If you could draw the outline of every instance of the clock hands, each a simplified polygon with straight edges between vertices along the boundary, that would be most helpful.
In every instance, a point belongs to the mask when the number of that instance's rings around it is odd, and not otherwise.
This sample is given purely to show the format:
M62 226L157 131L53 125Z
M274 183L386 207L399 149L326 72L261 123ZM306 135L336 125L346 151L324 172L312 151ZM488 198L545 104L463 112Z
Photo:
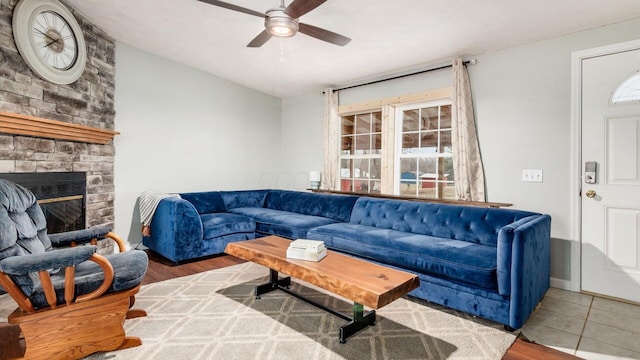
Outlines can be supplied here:
M60 41L60 38L55 38L48 34L36 28L37 29L33 29L44 37L52 41L47 43L45 40L45 45L42 47L48 47L51 45Z

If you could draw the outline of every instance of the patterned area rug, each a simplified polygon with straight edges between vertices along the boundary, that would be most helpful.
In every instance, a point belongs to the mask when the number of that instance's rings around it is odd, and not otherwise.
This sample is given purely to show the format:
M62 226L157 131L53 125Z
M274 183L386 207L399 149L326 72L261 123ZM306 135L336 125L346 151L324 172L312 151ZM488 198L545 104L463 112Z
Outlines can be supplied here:
M409 297L402 298L377 311L376 325L368 328L347 339L346 345L338 342L338 328L347 322L280 291L271 292L256 300L253 295L253 287L268 280L268 269L251 263L242 264L144 286L136 298L136 308L146 309L148 317L126 320L125 327L128 335L142 337L143 345L136 348L92 355L86 359L164 360L201 359L301 359L305 360L358 359L500 359L514 341L516 334L503 331L502 325ZM345 314L352 314L352 303L328 294L308 284L293 280L292 289ZM0 297L0 322L16 307L6 294Z

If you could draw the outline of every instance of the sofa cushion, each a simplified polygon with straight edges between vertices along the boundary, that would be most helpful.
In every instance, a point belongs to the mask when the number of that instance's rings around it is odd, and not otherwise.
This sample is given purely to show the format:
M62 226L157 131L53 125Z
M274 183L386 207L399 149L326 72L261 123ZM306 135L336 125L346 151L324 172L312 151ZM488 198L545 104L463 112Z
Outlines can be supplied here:
M490 246L497 246L497 234L502 227L527 216L535 215L535 213L509 209L484 208L458 205L440 204L421 202L362 197L358 199L353 209L350 223L419 234L449 239L460 240Z
M182 193L180 195L182 198L192 203L195 208L199 214L215 213L219 212L223 212L226 210L224 201L220 193L216 191L210 192L204 192Z
M211 214L205 214L201 215L202 224L203 224L204 239L210 239L226 235L238 233L253 233L256 229L256 224L254 220L248 217L240 215L228 213L215 213Z
M337 222L331 219L317 216L305 215L297 213L271 209L261 208L250 208L239 208L231 209L228 211L237 214L247 216L255 220L256 224L256 231L263 234L276 235L291 239L305 238L309 229L319 226Z
M271 190L266 198L264 206L265 208L321 217L328 218L341 222L348 222L351 216L352 209L358 197L353 196L326 194L311 193L295 191L275 190Z
M230 209L244 207L258 207L262 208L264 204L267 195L269 191L267 190L241 190L239 191L221 191L220 194L222 196L226 209Z
M309 239L322 240L330 248L362 257L379 261L396 266L421 273L435 275L489 289L497 289L497 279L496 270L497 252L496 248L453 239L436 237L356 224L338 223L323 226L311 229L307 235Z

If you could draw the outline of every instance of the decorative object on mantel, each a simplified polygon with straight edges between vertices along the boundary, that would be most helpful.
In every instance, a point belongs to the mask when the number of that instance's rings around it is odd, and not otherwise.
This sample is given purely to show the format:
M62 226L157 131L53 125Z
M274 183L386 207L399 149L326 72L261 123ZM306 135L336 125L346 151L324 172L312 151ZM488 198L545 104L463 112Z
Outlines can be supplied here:
M99 144L107 144L112 141L114 136L121 134L116 131L85 126L54 120L45 119L27 115L6 112L0 111L0 133L38 137L59 140L66 140Z
M14 39L20 54L31 69L43 79L56 84L69 84L79 79L85 69L87 56L87 51L82 31L76 19L66 6L55 0L22 0L15 6L12 21Z
M313 189L319 189L321 181L321 175L320 171L310 171L309 174L310 188Z

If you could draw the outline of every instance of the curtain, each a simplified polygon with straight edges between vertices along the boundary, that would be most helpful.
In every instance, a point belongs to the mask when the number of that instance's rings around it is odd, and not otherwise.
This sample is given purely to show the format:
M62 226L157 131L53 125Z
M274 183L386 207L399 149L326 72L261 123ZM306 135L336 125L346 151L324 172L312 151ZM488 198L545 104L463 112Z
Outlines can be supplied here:
M454 169L456 198L460 200L475 201L485 201L485 186L483 168L477 135L468 73L462 59L454 59L453 64L452 122L452 140L453 152L452 156Z
M338 93L334 92L332 88L324 89L324 159L324 172L321 181L321 188L329 190L339 190L336 186L338 182L338 178L339 174L337 174L339 154L339 148L338 144L340 131L340 117L338 113Z

